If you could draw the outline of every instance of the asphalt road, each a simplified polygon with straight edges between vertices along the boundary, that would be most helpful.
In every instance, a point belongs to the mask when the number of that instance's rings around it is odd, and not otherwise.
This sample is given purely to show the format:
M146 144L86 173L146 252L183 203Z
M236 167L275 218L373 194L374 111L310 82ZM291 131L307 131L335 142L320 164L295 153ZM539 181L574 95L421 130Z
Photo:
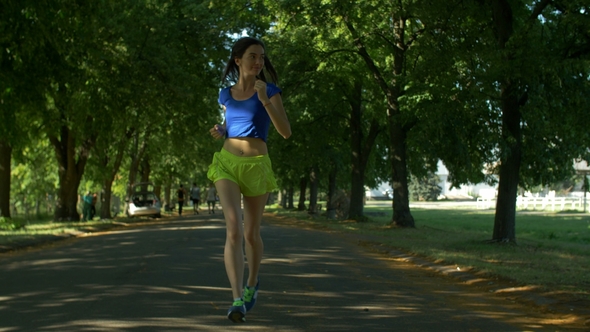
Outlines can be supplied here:
M497 296L492 296L409 263L390 259L359 246L355 240L336 234L265 222L262 230L265 247L258 304L247 316L247 323L235 325L225 317L231 295L223 264L224 225L220 215L201 215L128 227L65 241L35 249L0 255L0 331L192 331L556 331L573 330L564 325L556 325L552 317Z

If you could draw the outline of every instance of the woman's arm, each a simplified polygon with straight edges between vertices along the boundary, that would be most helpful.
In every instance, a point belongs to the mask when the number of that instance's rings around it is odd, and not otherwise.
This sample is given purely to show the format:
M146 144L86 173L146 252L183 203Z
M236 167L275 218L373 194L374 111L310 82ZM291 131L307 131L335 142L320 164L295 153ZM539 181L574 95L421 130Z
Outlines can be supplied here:
M213 128L210 129L210 134L216 139L222 138L225 136L226 130L226 123L224 120L223 124L215 124ZM225 114L226 109L224 105L222 105Z
M290 124L283 106L282 99L280 93L276 93L269 99L267 96L267 83L259 79L255 83L254 89L257 91L258 97L261 103L262 103L275 127L281 136L282 136L286 139L291 136L291 131Z
M283 106L282 99L280 93L278 93L273 96L267 101L263 103L267 112L269 115L274 126L281 136L282 136L286 139L290 137L292 133L291 130L289 121Z

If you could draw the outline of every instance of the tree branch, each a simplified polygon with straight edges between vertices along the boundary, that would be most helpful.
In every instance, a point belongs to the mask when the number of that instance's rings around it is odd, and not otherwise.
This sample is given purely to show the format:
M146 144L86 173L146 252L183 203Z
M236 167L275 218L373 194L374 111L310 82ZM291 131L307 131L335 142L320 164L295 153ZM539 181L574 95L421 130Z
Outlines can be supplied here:
M388 95L390 90L388 85L383 76L367 51L358 33L350 21L347 15L343 15L343 19L354 40L354 43L358 50L358 53L363 59L369 68L377 82L380 87L385 94Z
M547 6L553 2L553 0L541 0L534 8L532 13L529 19L532 20L536 20L537 18L543 11Z
M325 58L328 58L333 55L337 53L347 52L350 53L357 53L359 52L354 50L348 49L335 49L337 50L333 50L325 52L319 52L324 55L325 55Z
M382 34L383 33L377 32L374 34L380 37L389 45L393 48L394 48L398 47L384 35Z
M424 29L420 29L415 33L411 35L407 43L406 42L406 47L407 47L411 46L414 41L423 33L424 33L425 29L423 28Z

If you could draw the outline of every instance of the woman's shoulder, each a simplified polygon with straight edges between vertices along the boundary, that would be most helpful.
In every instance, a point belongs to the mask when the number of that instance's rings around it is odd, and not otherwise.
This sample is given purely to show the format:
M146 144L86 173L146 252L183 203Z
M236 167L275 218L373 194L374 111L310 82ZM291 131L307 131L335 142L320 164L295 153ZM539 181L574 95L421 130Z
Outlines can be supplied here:
M276 94L282 92L281 88L280 88L276 85L272 83L267 83L267 93L269 97L271 97Z
M220 103L225 105L225 102L229 99L231 95L230 92L231 86L227 87L226 87L219 91L219 101Z

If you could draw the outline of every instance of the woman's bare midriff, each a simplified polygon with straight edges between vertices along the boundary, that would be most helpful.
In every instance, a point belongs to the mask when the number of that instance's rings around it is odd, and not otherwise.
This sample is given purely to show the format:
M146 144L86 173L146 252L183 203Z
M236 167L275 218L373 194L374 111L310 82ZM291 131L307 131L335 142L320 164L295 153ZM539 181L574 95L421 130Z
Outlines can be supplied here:
M224 145L224 149L233 154L237 156L248 157L263 155L267 154L268 152L266 143L262 140L257 138L243 137L239 138L229 138L225 139Z

